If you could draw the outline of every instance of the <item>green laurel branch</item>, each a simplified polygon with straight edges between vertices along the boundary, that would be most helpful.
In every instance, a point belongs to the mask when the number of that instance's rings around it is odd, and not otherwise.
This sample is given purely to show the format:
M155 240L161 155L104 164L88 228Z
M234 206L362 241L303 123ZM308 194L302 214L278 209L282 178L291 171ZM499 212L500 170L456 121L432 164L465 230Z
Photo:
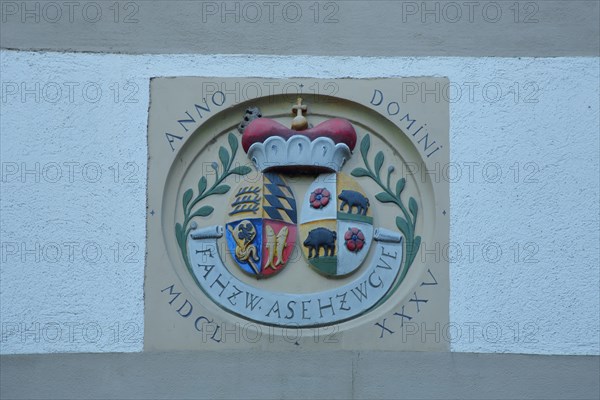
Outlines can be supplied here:
M215 180L209 189L207 177L203 176L199 179L197 187L198 193L194 198L194 190L191 188L185 191L182 199L182 203L184 218L182 223L176 223L175 228L175 233L178 244L187 267L191 273L191 268L187 254L187 237L192 229L189 225L194 218L199 217L208 217L213 213L214 209L211 205L206 205L196 208L201 201L213 195L222 195L228 193L230 189L229 185L223 183L230 175L238 175L242 176L249 173L253 170L247 166L239 166L232 168L238 148L238 139L233 133L229 133L228 138L230 152L223 145L219 149L218 154L220 165L216 162L211 162L211 167L215 172Z
M415 236L416 223L418 212L418 206L416 201L413 197L409 197L408 210L403 202L401 195L405 187L406 182L406 178L400 178L396 183L394 189L392 189L391 182L391 177L395 169L393 166L388 167L387 176L384 184L381 174L381 170L384 163L384 155L382 151L379 151L374 158L373 166L371 166L368 159L368 155L371 145L370 135L368 133L362 140L360 146L360 150L362 158L364 164L364 168L358 167L351 171L351 175L355 177L367 177L373 180L383 191L376 194L376 199L382 203L393 203L400 209L401 214L396 217L396 225L404 236L405 258L403 267L399 278L392 289L381 301L385 301L397 288L403 280L406 275L416 256L421 243L421 236Z

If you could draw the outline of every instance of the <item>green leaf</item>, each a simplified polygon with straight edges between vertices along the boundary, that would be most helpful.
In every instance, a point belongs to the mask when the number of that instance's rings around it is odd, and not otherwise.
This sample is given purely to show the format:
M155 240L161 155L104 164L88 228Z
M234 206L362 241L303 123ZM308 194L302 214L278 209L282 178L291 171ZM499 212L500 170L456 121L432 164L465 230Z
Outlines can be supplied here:
M212 194L223 194L227 193L230 189L230 186L228 185L220 185L212 190Z
M416 254L417 256L421 241L421 236L416 236L418 237L415 237L409 250L407 242L407 251L408 255L407 259L409 262L408 261L408 266L410 266L416 257Z
M362 140L361 142L360 149L361 154L364 160L366 160L368 152L370 148L370 136L368 133Z
M187 207L191 200L193 196L193 191L192 189L188 189L184 194L183 196L183 200L182 201L184 210L186 213L187 215Z
M219 149L219 158L223 166L224 170L224 171L228 169L230 157L228 152L225 148L221 146Z
M238 141L234 134L230 132L228 136L228 139L232 154L232 156L235 156L236 153L238 148Z
M207 206L209 205L205 206L204 206L193 213L190 218L195 217L206 217L210 215L214 210L215 209L211 206Z
M406 180L404 179L406 178L402 178L397 182L396 187L396 194L399 198L400 196L400 195L404 189Z
M205 177L201 177L198 183L199 195L199 196L203 194L206 189L207 185L207 180Z
M399 230L404 234L405 238L409 237L410 230L409 226L407 222L403 217L397 216L396 219L396 224Z
M354 168L356 169L352 170L351 175L355 177L370 177L370 174L366 169L362 168Z
M252 170L250 167L246 166L240 166L235 168L230 171L231 174L240 175L245 175L251 172Z
M176 238L179 244L181 244L181 240L182 234L183 229L180 223L177 223L175 227L175 230Z
M375 196L377 200L383 203L391 203L395 202L396 199L388 193L386 192L380 192Z
M413 247L414 249L413 254L416 255L420 247L421 242L421 238L420 236L416 236L414 240L414 243Z
M418 211L418 206L416 201L412 196L409 201L409 209L416 221L416 219Z
M384 160L384 155L382 151L379 151L376 156L374 165L375 167L375 173L378 178L380 174L380 170L383 164Z

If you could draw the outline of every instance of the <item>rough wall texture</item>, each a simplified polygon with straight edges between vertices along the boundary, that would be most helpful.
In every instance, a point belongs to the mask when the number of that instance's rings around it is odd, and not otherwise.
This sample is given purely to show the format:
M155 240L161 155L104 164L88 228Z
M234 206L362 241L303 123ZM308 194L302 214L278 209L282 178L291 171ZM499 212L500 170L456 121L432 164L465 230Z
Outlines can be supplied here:
M136 56L2 51L1 144L2 174L1 214L2 256L0 292L3 353L84 352L133 352L142 350L145 229L146 131L149 77L157 76L199 75L204 76L340 77L447 76L452 83L449 93L418 93L414 95L449 96L451 116L451 164L433 172L440 179L451 179L451 244L422 253L421 257L450 257L451 300L450 327L429 335L426 340L447 340L450 332L453 351L553 354L599 354L599 181L599 141L598 58L401 58L230 56Z
M598 356L555 356L449 353L389 352L310 352L297 349L289 352L206 352L200 355L196 352L149 352L134 354L68 354L3 356L0 360L0 397L10 399L220 399L478 399L598 399L600 392ZM232 373L233 364L237 371L252 371L258 365L269 366L268 380L256 379L256 374Z
M531 56L543 57L564 56L597 56L600 43L599 1L580 0L506 1L396 1L382 0L292 1L270 2L159 0L145 1L72 3L28 0L24 1L4 1L0 11L0 47L4 49L101 52L139 54L218 54L302 54L336 56Z

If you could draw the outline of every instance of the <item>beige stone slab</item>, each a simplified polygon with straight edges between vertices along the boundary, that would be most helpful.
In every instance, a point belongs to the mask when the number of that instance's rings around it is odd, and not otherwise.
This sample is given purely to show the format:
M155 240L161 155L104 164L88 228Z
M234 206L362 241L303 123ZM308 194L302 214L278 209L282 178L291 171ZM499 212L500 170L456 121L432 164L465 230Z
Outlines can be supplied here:
M145 283L145 350L289 349L298 346L309 349L366 349L444 351L449 348L449 340L430 340L419 332L435 328L447 336L449 291L447 258L423 256L427 250L445 247L449 240L449 191L447 179L431 179L427 171L441 171L449 160L447 78L408 78L323 80L308 78L273 79L256 78L177 77L152 79L148 134L149 157L146 278ZM259 124L282 124L270 136L257 129L259 135L246 156L238 126L249 107L259 107L262 117ZM311 130L289 131L299 97L307 110L304 114ZM317 258L308 252L315 241L330 240L335 250L328 259L324 249L316 247ZM342 170L321 175L306 166L305 156L309 165L333 165ZM327 187L329 201L315 207L314 196ZM338 130L321 128L337 118L348 121ZM325 226L332 235L323 238L310 230ZM343 145L351 147L352 130L356 133L356 148L344 154ZM277 170L260 171L261 157ZM290 139L273 138L290 134ZM271 275L274 263L278 272ZM250 136L252 127L243 133Z

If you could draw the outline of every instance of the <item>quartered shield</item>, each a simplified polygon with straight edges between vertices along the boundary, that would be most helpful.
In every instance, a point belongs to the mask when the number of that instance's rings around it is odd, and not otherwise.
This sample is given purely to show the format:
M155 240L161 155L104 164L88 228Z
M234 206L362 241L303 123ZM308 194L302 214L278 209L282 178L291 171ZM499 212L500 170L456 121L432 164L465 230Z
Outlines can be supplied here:
M232 257L243 271L258 278L269 277L281 271L286 264L293 250L297 234L297 212L295 199L291 189L280 175L273 173L263 173L256 182L244 181L233 190L233 195L229 201L228 218L226 225L226 239L229 250Z
M366 257L373 238L373 221L371 205L366 193L354 179L344 173L320 174L315 181L311 184L302 202L299 228L300 232L300 246L310 265L323 275L330 277L342 277L350 274L358 269Z

